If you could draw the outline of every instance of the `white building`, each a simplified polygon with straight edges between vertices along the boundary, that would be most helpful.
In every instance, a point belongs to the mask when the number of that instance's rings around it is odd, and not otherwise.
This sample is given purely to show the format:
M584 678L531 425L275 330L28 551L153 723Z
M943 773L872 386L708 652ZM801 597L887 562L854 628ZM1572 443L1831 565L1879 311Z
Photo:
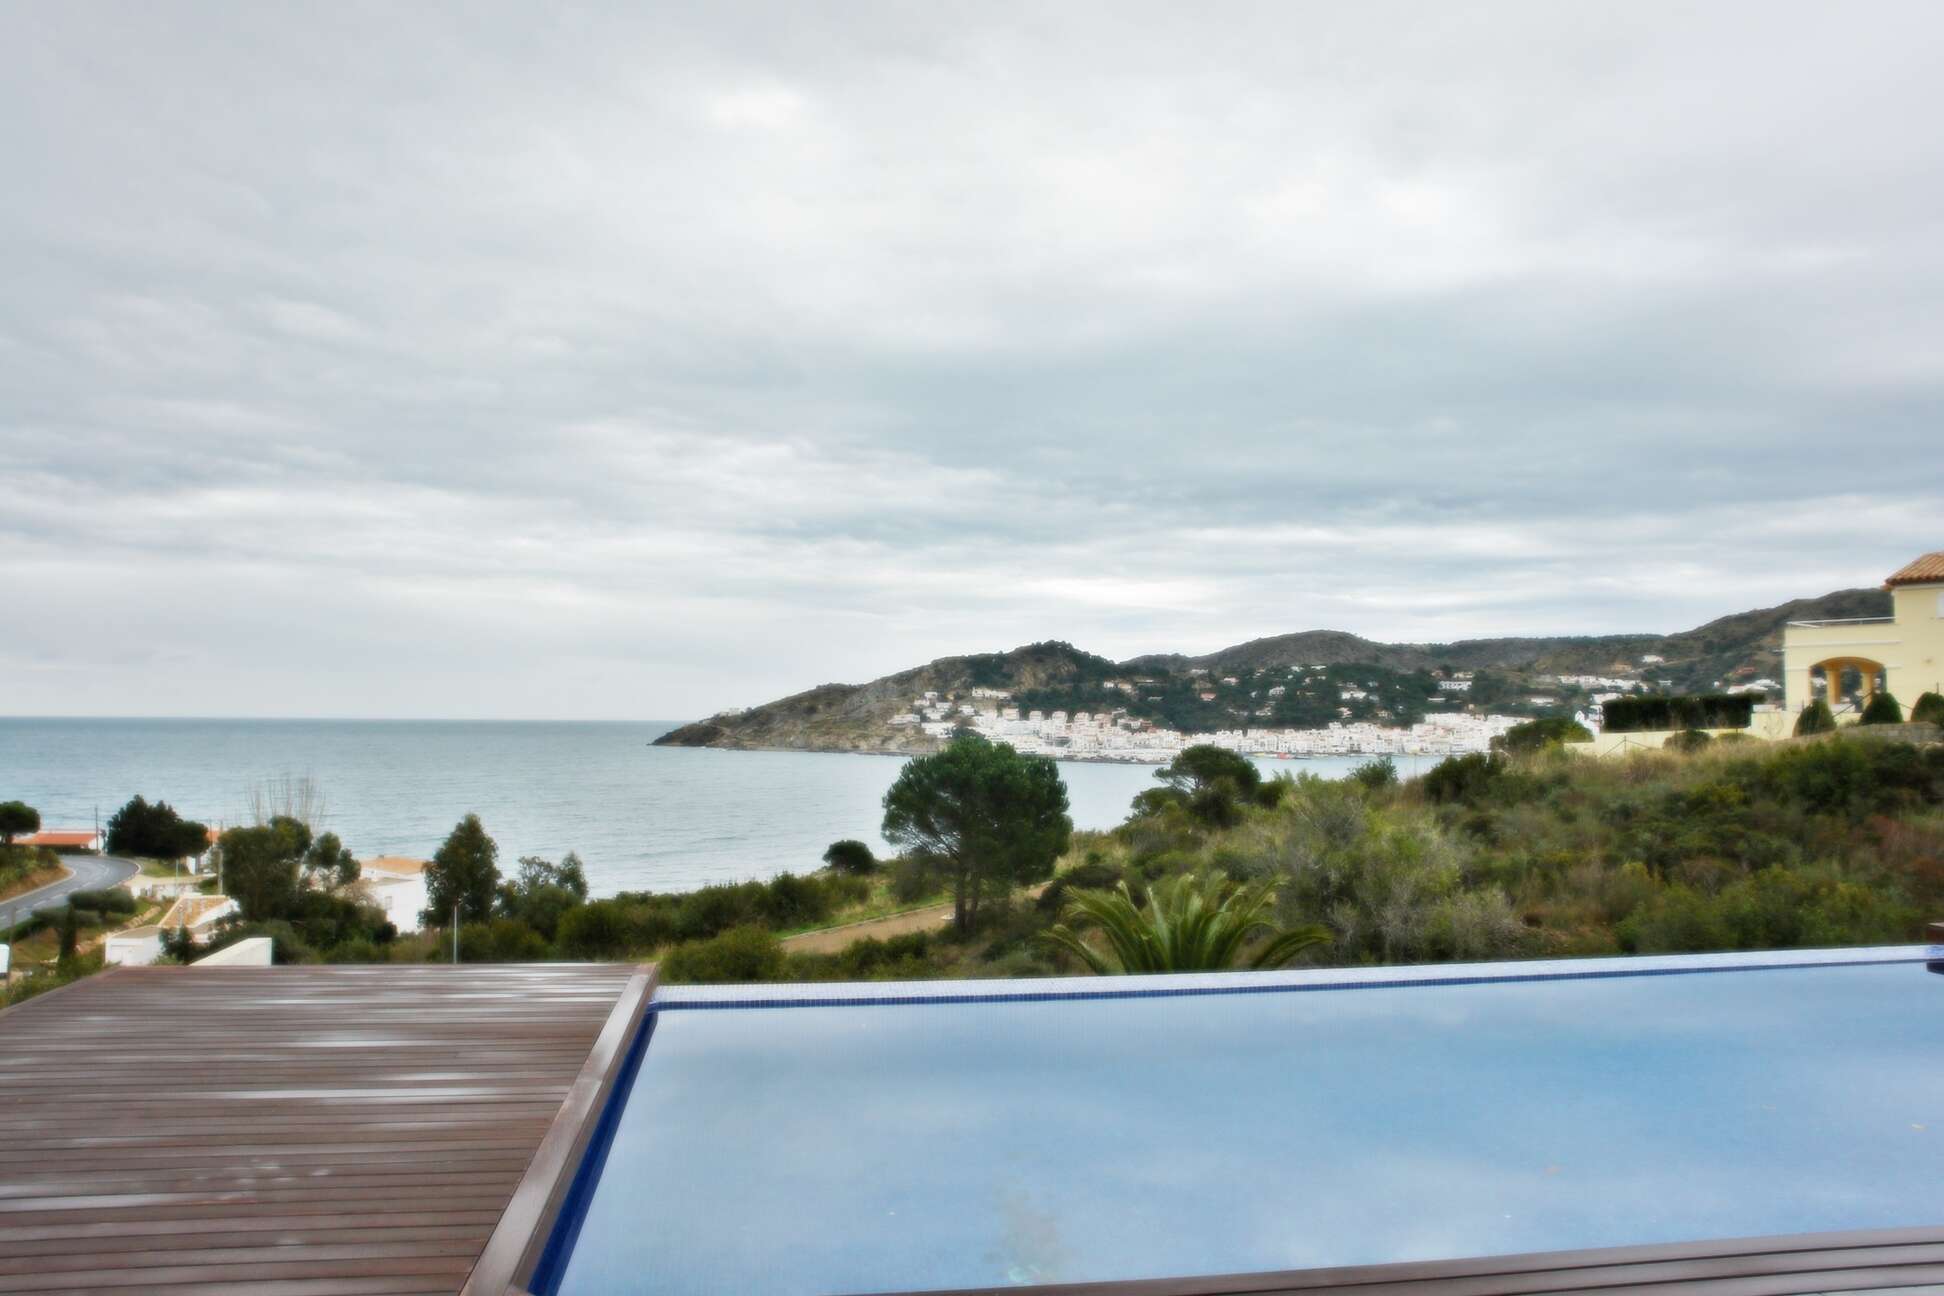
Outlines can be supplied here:
M401 934L422 930L421 913L429 902L424 871L430 861L399 856L381 856L361 862L359 879L355 886L363 898L381 910L387 919Z

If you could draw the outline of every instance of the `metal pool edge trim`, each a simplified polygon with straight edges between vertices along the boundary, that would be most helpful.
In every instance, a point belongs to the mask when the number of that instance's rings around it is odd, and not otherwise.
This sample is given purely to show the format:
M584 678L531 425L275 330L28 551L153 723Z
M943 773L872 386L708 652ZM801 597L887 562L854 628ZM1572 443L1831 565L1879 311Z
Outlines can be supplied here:
M649 1011L1040 1002L1180 997L1608 979L1746 971L1923 963L1944 965L1944 945L1899 946L1434 965L1406 965L1352 969L1310 969L1277 973L1213 973L1118 977L1050 978L1039 981L980 981L805 983L659 987Z
M603 1126L611 1139L612 1122L608 1114L627 1097L621 1081L638 1062L652 1018L648 1011L659 979L655 964L640 965L616 1003L461 1290L461 1296L526 1296L567 1208L572 1204Z

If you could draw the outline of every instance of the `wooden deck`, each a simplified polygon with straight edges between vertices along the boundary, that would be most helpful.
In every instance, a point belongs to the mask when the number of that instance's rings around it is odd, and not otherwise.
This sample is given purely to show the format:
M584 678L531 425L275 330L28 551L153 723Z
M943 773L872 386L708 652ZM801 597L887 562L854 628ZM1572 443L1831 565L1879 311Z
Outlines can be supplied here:
M543 1233L653 988L650 970L614 965L438 966L389 966L115 969L0 1013L0 1293L90 1291L328 1296L370 1293L502 1292L516 1284L535 1237Z

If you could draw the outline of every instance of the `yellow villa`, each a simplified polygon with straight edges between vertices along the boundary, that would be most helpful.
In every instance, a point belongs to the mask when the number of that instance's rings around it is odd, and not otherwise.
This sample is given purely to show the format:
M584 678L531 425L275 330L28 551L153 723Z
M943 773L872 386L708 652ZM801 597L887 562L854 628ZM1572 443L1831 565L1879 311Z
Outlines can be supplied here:
M1907 708L1926 691L1944 691L1944 550L1923 555L1888 577L1885 583L1893 598L1892 617L1793 622L1784 627L1785 708L1791 717L1822 697L1838 712L1859 711L1877 690L1887 690Z

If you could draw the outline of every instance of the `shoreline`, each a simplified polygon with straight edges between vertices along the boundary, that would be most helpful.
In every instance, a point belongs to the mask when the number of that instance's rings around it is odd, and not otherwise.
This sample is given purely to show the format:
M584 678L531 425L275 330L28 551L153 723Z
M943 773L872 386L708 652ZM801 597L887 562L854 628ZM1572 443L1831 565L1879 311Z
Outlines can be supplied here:
M870 748L823 746L788 746L714 743L698 744L649 742L648 746L674 750L703 750L733 752L883 756L910 758L935 754L941 748ZM1298 762L1347 759L1442 760L1459 753L1346 752L1340 753L1281 753L1244 751L1239 754L1258 760ZM1151 756L1123 756L1088 754L1058 754L1041 752L1026 754L1041 755L1056 762L1124 766L1159 766L1169 764L1179 752L1158 753Z

